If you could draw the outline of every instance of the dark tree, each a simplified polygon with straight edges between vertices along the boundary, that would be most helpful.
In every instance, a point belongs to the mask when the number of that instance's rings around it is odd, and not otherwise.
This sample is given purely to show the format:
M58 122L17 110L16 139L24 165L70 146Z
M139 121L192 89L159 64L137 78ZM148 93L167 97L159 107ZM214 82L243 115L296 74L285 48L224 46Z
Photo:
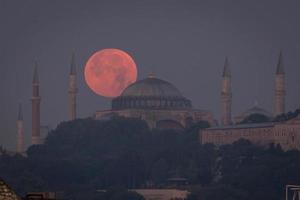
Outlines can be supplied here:
M211 144L201 145L199 141L199 130L209 127L207 122L201 122L183 131L167 130L150 130L145 122L139 119L115 117L109 120L103 121L89 119L81 119L62 123L48 135L45 144L32 146L27 151L27 158L19 154L12 156L4 152L0 156L0 177L7 181L19 194L23 195L27 192L38 191L64 191L68 199L114 199L143 199L140 195L126 190L128 189L143 188L151 182L153 187L165 186L167 179L174 177L185 178L193 186L202 185L193 191L189 199L250 199L262 200L267 199L281 200L284 195L284 188L286 184L300 184L300 152L295 150L284 152L279 145L271 145L267 149L252 144L246 140L241 140L229 145L225 145L218 148Z

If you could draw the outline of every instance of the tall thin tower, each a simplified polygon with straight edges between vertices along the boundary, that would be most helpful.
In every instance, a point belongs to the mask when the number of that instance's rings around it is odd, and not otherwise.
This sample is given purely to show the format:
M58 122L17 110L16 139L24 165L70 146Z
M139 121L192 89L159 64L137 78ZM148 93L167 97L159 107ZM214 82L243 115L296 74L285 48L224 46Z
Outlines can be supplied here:
M23 153L24 151L24 132L23 119L22 106L20 102L18 110L18 116L16 125L17 127L17 144L16 149L18 153Z
M227 57L226 56L225 60L223 72L222 77L223 78L222 82L221 101L221 105L222 109L221 114L221 121L222 125L230 125L231 123L231 107L232 101L231 82L231 74Z
M39 94L39 81L38 74L37 63L35 63L34 72L33 76L32 89L33 91L31 101L32 99L32 136L31 140L33 145L36 144L41 144L40 131L40 104L41 98Z
M69 114L70 120L72 120L76 119L76 98L78 90L77 88L76 81L76 70L75 61L75 57L74 53L72 54L71 65L69 77L69 87L68 91L69 95Z
M285 97L286 93L285 88L285 74L283 64L282 52L280 52L276 70L275 85L275 110L274 115L276 116L281 114L285 112Z

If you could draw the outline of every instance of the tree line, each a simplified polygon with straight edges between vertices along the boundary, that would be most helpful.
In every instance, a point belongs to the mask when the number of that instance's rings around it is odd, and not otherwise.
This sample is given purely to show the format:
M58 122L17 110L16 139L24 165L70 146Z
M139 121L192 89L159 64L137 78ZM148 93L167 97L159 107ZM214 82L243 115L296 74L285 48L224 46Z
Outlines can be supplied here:
M80 119L62 123L49 133L44 144L31 146L27 151L27 157L18 154L11 156L4 153L0 156L0 175L20 196L30 191L63 191L69 199L112 199L116 198L127 199L142 199L140 195L125 192L125 189L130 189L152 187L160 188L167 187L167 179L177 177L187 178L189 185L183 188L191 191L190 199L229 199L233 200L238 199L281 199L284 195L284 188L286 184L300 184L300 153L296 150L285 152L277 145L272 145L268 148L256 146L245 140L241 140L233 144L217 147L211 144L201 145L199 141L199 130L208 127L208 122L199 122L184 130L163 130L149 129L146 122L138 119L117 117L108 120ZM98 190L105 190L109 191L106 195L96 192Z

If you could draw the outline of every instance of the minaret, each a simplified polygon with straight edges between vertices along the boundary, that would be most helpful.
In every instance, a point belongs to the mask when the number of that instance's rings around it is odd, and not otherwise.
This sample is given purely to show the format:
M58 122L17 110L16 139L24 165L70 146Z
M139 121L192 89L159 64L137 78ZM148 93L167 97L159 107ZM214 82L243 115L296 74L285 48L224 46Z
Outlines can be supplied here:
M22 106L20 102L19 106L17 122L16 124L17 128L17 144L16 149L17 153L23 153L24 151L24 132L23 119Z
M286 95L285 86L285 74L283 65L282 52L280 52L278 62L276 71L275 86L275 110L274 115L276 116L281 114L285 112L285 93Z
M230 125L231 123L231 106L232 102L231 83L231 74L227 57L226 56L224 66L222 78L223 78L222 82L221 101L222 112L221 113L221 124L224 125Z
M33 145L37 144L41 144L40 131L40 104L41 98L39 95L39 80L38 76L37 63L35 63L34 73L33 77L32 88L33 90L32 97L32 136L31 140Z
M77 93L76 78L76 70L75 61L75 57L74 53L72 54L71 65L69 77L69 87L68 91L69 95L69 114L70 120L72 120L76 119L76 97Z

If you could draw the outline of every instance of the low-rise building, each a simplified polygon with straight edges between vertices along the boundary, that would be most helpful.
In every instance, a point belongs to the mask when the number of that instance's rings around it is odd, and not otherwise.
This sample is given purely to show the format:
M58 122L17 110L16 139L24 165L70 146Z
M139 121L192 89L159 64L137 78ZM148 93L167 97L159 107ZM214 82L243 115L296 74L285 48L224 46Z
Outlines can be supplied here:
M199 134L200 136L200 140L201 144L210 143L214 144L218 146L227 144L231 144L236 141L240 139L246 139L250 141L255 144L263 146L267 146L271 144L279 144L283 150L300 149L300 117L297 117L288 121L279 123L269 123L247 124L243 124L224 126L214 127L202 130Z
M187 190L171 189L134 189L129 191L131 191L136 192L141 195L145 198L145 200L186 200L189 193Z

